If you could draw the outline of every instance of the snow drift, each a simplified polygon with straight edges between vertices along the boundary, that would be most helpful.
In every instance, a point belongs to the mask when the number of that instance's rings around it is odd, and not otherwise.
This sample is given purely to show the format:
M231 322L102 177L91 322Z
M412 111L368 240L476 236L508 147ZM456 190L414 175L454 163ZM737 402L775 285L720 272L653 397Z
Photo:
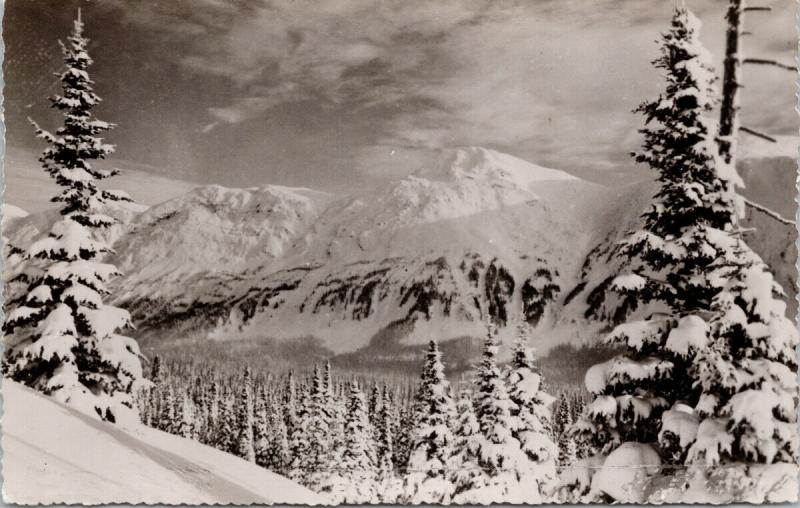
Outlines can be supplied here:
M129 432L76 411L22 385L4 379L2 389L4 407L2 444L3 450L3 501L19 504L48 504L55 501L71 504L161 503L166 504L321 504L325 500L303 487L253 464L193 441L143 427Z

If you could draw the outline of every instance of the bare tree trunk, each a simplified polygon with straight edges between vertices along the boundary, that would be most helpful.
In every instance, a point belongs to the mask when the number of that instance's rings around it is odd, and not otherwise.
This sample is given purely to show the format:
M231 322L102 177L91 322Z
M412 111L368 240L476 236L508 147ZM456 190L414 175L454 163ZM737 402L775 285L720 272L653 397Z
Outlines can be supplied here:
M722 90L722 101L720 111L720 118L718 135L719 152L727 164L734 162L734 143L738 125L738 107L737 94L740 87L740 77L741 59L739 46L744 10L744 0L729 0L729 6L726 16L728 25L726 39L726 46Z

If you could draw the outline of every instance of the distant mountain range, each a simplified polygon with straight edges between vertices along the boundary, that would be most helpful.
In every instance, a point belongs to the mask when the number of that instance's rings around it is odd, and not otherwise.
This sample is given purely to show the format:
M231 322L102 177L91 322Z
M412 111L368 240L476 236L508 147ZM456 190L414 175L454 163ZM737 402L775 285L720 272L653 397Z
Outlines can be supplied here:
M306 339L332 354L390 359L434 336L443 341L483 336L488 315L502 325L501 336L508 340L513 334L513 320L523 319L532 325L535 345L543 354L555 345L596 343L615 318L603 295L602 286L619 267L612 253L614 243L637 221L656 188L650 181L612 189L491 150L475 147L448 151L436 162L371 194L340 196L307 189L272 186L242 189L206 185L149 208L128 205L112 210L124 223L110 234L118 253L113 260L125 274L114 283L115 302L131 310L137 325L136 334L147 347L239 340L287 342ZM794 217L794 160L772 146L764 158L752 149L739 166L747 185L745 196L785 216ZM795 229L760 212L749 210L747 225L757 228L747 239L770 264L789 295L791 312L795 312ZM45 213L25 216L19 209L4 209L4 236L22 246L50 221Z

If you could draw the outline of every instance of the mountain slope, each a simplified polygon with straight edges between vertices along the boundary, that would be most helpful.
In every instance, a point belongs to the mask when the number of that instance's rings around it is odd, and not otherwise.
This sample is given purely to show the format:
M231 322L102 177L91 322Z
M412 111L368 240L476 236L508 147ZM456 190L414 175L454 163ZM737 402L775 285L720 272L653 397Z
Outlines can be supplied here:
M5 501L20 504L49 504L56 502L75 504L120 504L124 503L251 504L320 504L325 500L305 488L255 465L196 442L144 427L128 432L75 411L19 384L3 380L4 413L3 422L3 497Z
M482 334L488 314L503 324L521 312L531 324L548 331L555 318L553 304L579 271L582 258L609 222L603 206L615 192L555 170L544 168L490 150L471 148L448 153L441 161L370 195L335 197L303 189L274 188L244 189L203 188L152 208L132 222L129 233L118 245L116 263L126 275L117 285L118 302L132 311L142 338L163 341L206 338L291 339L314 336L335 353L351 352L366 346L386 328L402 329L404 343L420 343L434 334L443 339ZM561 339L543 332L542 339L549 346Z
M652 181L611 189L490 150L474 147L444 152L441 159L370 194L338 196L310 190L273 186L245 189L205 186L140 213L117 211L124 224L114 235L118 255L111 260L126 274L114 282L115 302L131 311L138 329L135 333L146 349L242 339L301 356L312 345L317 353L344 355L356 361L409 353L409 348L436 336L441 341L483 336L489 315L501 325L501 339L508 340L513 333L510 321L520 316L533 326L533 340L541 355L557 344L595 342L616 319L614 302L607 302L604 288L619 266L613 247L637 221L657 188ZM759 157L753 149L740 165L748 198L790 216L789 189L793 189L794 161L785 157ZM746 238L774 269L790 298L790 309L794 309L794 229L751 210L746 224L757 227ZM39 214L12 221L11 241L24 244L47 220Z
M307 189L292 189L278 186L244 189L229 189L215 185L195 188L184 195L152 207L130 222L128 233L115 248L121 254L114 260L123 272L131 274L122 286L124 296L129 289L135 293L144 284L151 284L161 287L170 282L178 283L198 273L239 273L283 257L295 241L319 215L332 196ZM174 289L184 289L176 285Z

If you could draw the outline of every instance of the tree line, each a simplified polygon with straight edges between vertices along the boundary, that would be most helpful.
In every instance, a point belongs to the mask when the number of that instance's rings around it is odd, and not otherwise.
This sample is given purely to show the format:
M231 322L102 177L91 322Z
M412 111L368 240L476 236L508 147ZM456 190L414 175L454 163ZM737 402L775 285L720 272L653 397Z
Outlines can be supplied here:
M474 367L471 379L464 379L453 389L444 373L444 362L436 341L429 343L419 381L415 384L386 381L380 383L352 375L334 376L329 362L301 377L290 371L282 375L256 374L247 366L240 374L177 368L172 375L157 355L151 369L152 389L140 392L137 401L143 424L212 446L295 480L317 492L328 494L333 502L361 503L376 502L498 502L518 498L521 502L555 498L558 494L558 468L571 465L582 453L567 432L582 410L584 395L577 391L563 391L557 399L548 394L529 345L526 327L520 326L508 365L498 362L499 344L494 326L490 326L480 361Z

